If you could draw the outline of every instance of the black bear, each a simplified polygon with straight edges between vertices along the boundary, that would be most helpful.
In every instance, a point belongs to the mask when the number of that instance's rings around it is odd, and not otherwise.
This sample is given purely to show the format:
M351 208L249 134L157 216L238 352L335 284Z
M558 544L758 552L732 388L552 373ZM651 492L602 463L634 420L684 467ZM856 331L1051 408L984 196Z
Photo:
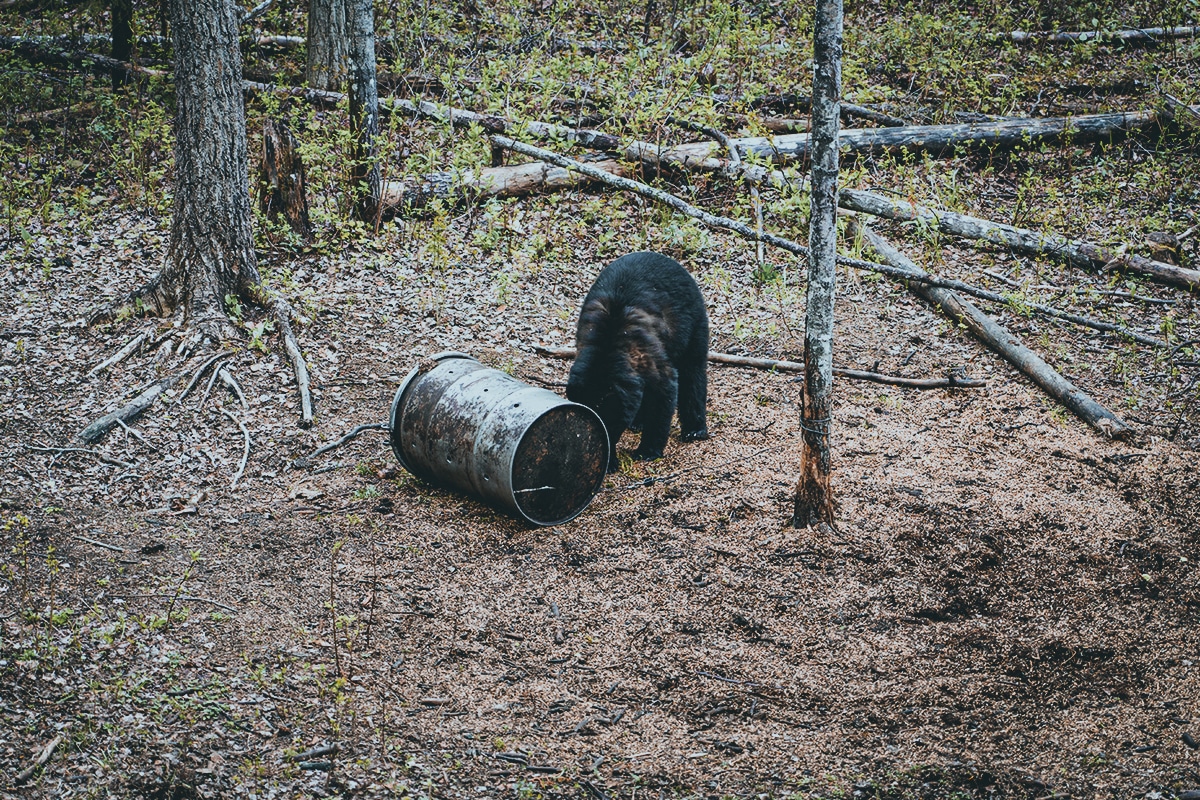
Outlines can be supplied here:
M618 469L616 445L625 429L641 427L642 438L633 458L645 461L661 457L669 435L672 416L678 404L682 441L708 439L706 424L708 323L705 305L697 284L684 267L669 257L653 252L636 252L616 259L601 271L582 304L577 331L577 354L567 382L567 398L596 410L607 428L611 446L609 471Z

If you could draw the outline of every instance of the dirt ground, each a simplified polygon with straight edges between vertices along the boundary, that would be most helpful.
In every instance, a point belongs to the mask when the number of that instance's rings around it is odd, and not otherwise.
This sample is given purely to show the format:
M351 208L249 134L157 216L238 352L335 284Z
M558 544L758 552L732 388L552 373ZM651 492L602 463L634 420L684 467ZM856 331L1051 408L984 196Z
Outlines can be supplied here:
M432 269L412 225L397 227L374 248L289 259L293 292L316 317L301 333L314 375L318 425L301 431L292 375L278 349L230 348L229 364L247 394L248 410L219 385L201 408L199 388L181 404L160 403L128 432L113 431L93 453L36 451L68 446L87 422L127 400L155 375L155 354L142 353L99 375L88 372L143 327L164 335L173 323L132 321L97 331L77 323L90 303L154 274L166 234L149 219L113 212L85 230L44 230L7 254L0 293L0 457L5 571L0 582L0 795L7 797L750 797L1193 797L1200 791L1200 537L1197 459L1185 435L1170 443L1145 424L1134 444L1107 442L901 289L857 274L840 275L837 364L919 377L961 367L988 387L927 392L840 381L835 402L837 530L787 526L798 457L798 388L789 375L721 367L710 369L710 441L682 445L674 434L664 459L615 473L587 511L569 524L536 530L460 494L423 484L398 468L384 433L372 431L298 470L292 461L360 424L382 421L401 377L425 354L456 348L533 382L564 382L568 363L534 356L530 344L570 345L578 301L605 259L581 246L571 261L456 262ZM714 350L795 358L803 331L798 291L755 288L750 247L715 234L683 260L702 283L713 319ZM1071 358L1064 371L1121 414L1131 385L1104 358L1130 347L1032 319L1001 316L1027 339ZM942 271L978 275L977 252L945 249ZM529 200L525 224L553 227L558 201ZM253 446L240 486L229 489L242 454L242 432L223 411L245 421ZM16 789L17 777L54 740L59 743L29 787ZM654 218L620 234L627 250L653 241ZM1167 290L1181 324L1195 324L1194 300Z

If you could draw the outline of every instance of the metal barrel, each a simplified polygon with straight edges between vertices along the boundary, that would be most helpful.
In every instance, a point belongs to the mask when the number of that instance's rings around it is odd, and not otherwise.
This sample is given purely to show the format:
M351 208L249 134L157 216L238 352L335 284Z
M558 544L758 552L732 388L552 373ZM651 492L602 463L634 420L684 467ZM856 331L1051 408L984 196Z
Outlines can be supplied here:
M457 487L513 512L536 525L556 525L572 519L587 507L605 479L609 453L608 435L601 420L590 408L566 400L546 389L531 386L462 353L444 352L425 360L410 372L395 394L390 413L391 446L399 462L410 472L429 481Z

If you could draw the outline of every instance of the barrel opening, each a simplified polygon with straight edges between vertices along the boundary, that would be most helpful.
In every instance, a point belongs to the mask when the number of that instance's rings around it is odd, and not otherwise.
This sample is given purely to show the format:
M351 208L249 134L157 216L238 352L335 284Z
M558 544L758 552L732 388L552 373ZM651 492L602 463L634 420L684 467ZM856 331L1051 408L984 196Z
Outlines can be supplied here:
M511 483L516 506L523 515L535 524L552 525L567 521L584 510L600 487L605 477L609 450L607 434L602 423L592 410L571 403L550 409L533 423L524 434L514 454Z

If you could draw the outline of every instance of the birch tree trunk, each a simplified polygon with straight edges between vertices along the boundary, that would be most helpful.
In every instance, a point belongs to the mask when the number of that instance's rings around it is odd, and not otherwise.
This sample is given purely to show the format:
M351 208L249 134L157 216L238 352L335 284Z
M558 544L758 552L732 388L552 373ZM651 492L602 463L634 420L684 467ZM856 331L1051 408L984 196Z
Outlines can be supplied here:
M349 54L349 28L347 12L353 0L309 0L308 10L306 78L310 87L325 90L338 90L347 77Z
M832 371L833 319L837 234L836 226L839 128L843 19L842 0L818 0L815 20L812 143L811 213L809 243L810 248L806 316L804 394L801 413L802 443L800 477L795 491L793 525L799 527L834 520L831 482Z
M354 215L359 219L376 225L379 219L382 190L377 140L379 133L379 105L378 101L373 8L373 0L346 0L350 25L350 70L349 107L350 123L355 142L355 150L351 173L351 185L354 198Z

